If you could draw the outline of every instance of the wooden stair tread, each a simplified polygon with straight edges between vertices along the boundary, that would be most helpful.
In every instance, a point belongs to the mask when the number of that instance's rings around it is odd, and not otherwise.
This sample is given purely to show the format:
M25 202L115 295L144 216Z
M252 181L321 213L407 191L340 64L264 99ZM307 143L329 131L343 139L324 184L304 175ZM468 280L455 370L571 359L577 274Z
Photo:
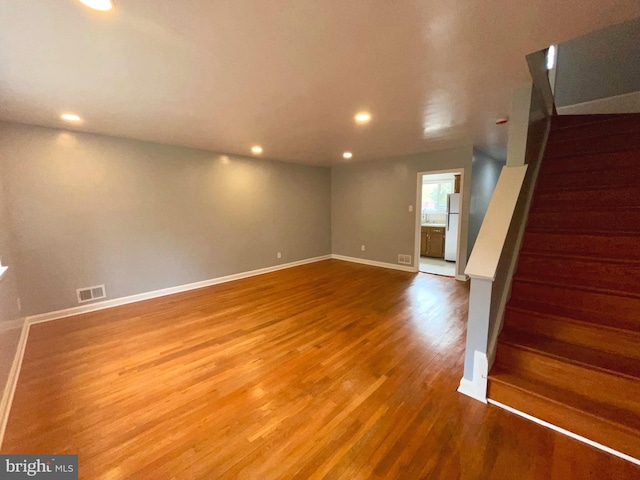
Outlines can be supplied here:
M556 259L561 260L563 259L568 260L578 260L582 262L596 264L604 263L609 264L618 264L622 266L630 264L640 264L640 258L636 259L631 259L616 257L596 257L564 253L537 251L521 251L521 255L529 257L538 257L552 260Z
M596 234L561 233L549 232L525 232L522 247L520 252L528 254L535 253L564 255L585 258L620 259L626 261L640 261L639 235L622 235L612 231Z
M559 404L571 410L576 410L582 413L589 415L595 419L607 422L638 436L640 442L640 417L637 413L611 405L596 401L590 398L538 381L525 378L509 370L507 365L495 364L489 375L489 382L498 382L512 386L528 394L544 398Z
M635 359L583 347L573 344L559 341L541 336L522 333L505 328L498 342L504 343L542 355L553 357L568 363L576 364L585 367L599 370L613 375L622 376L640 381L640 360Z
M551 117L552 129L555 130L571 129L582 125L589 124L600 123L619 120L634 121L640 121L640 113L624 113L622 114L587 114L565 115L555 115Z
M562 157L551 159L545 159L540 168L539 179L544 179L557 174L568 174L588 172L595 173L605 173L613 167L614 168L633 172L637 168L638 156L637 152L633 151L610 152L600 153L588 153L583 155L579 158L569 157Z
M640 332L624 327L619 324L612 325L587 321L578 318L564 317L532 310L515 308L511 306L506 308L505 312L504 325L508 330L515 330L531 335L543 336L558 341L570 343L584 347L640 360Z
M520 254L525 256L542 257L552 259L557 259L578 260L586 262L614 264L626 265L631 264L640 264L640 256L637 258L622 258L618 256L608 256L600 255L596 256L588 255L587 252L580 252L580 254L569 252L564 252L537 250L528 250L522 249Z
M606 188L597 188L583 187L579 189L567 188L558 188L551 190L540 190L535 193L531 209L535 211L566 212L602 210L612 210L624 215L626 211L640 208L640 192L637 187L626 187L606 186Z
M569 206L563 210L538 210L534 203L531 208L526 229L530 232L546 232L588 234L597 234L615 231L624 236L635 235L640 235L640 207L613 208L615 207L587 209L573 208Z
M600 120L583 122L568 127L554 128L550 131L548 143L573 139L580 138L590 139L594 137L603 136L612 133L627 133L640 131L640 121L633 117L614 117Z
M560 281L559 279L541 278L517 271L513 276L513 280L516 281L532 284L536 284L554 287L563 288L589 293L594 293L607 295L622 298L640 299L640 293L612 288L601 287L577 282L565 281Z
M638 186L636 182L640 180L640 176L636 178L625 177L622 181L614 183L612 182L608 183L600 181L596 183L574 184L570 183L571 177L578 177L578 175L573 176L565 174L561 176L565 183L549 185L549 182L544 182L539 179L540 185L536 190L536 195L544 194L549 195L560 193L574 193L586 191L592 193L601 193L615 188L617 190L628 190L638 192ZM593 182L593 179L585 179L585 181ZM556 179L560 176L556 174L553 179ZM587 175L581 175L579 176L587 177ZM594 175L589 172L588 175Z
M623 295L631 295L640 297L640 262L617 259L577 258L568 255L538 254L520 253L517 270L515 276L522 279L529 279L582 288L591 288Z
M590 207L589 210L593 215L619 215L640 213L640 205L616 206L605 205L603 206ZM583 208L568 205L562 210L557 210L553 213L563 214L562 213L570 214L576 212L582 213ZM532 204L532 211L537 214L538 210Z
M587 154L617 152L636 150L640 149L640 132L630 132L626 133L608 133L598 136L593 136L590 138L574 138L547 144L544 155L546 159L553 159L561 157L568 157L581 156Z
M632 297L622 297L611 295L606 292L580 290L562 285L553 285L546 282L528 282L514 277L511 295L508 305L514 305L514 302L536 302L541 308L548 309L554 312L567 312L577 316L576 318L613 325L619 325L624 328L640 331L640 319L637 312L640 311L640 299Z
M552 320L573 322L577 323L590 325L596 328L606 329L616 333L622 333L637 336L640 345L640 333L629 325L621 324L619 320L606 315L600 315L596 312L590 311L578 310L570 307L559 305L550 305L537 302L529 302L523 299L515 299L507 304L506 311L514 311L532 314Z

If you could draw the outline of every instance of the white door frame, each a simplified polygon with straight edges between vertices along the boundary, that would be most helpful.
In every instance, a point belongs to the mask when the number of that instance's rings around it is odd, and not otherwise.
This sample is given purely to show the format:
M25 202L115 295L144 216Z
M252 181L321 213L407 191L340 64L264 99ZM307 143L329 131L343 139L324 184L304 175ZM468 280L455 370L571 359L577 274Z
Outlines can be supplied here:
M416 194L415 223L414 248L414 258L415 260L414 271L419 273L420 263L421 222L422 188L422 178L424 175L443 174L460 174L460 195L458 235L456 258L456 270L455 279L466 281L467 277L463 274L466 266L466 262L460 262L461 255L462 219L465 206L465 192L464 188L465 176L465 168L461 167L459 168L419 172L417 173Z

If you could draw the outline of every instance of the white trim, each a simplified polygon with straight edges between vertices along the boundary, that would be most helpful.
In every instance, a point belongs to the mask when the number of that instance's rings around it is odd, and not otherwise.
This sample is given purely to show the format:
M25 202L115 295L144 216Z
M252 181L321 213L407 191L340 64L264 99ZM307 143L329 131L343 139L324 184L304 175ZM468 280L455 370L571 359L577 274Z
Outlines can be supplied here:
M470 397L477 400L482 401L481 399L477 397L476 386L472 381L468 380L463 377L460 381L459 388L458 386L457 392L461 393Z
M575 104L556 108L559 115L578 114L604 114L627 113L636 113L640 112L640 92L632 92L615 96L592 100Z
M406 266L383 262L376 261L354 257L332 254L331 258L344 261L372 266L385 268L399 270L414 273L416 273L415 267L411 266Z
M473 278L479 278L494 281L499 263L520 194L528 167L528 165L520 166L506 166L502 169L493 193L464 273Z
M192 290L272 272L319 261L331 259L331 255L316 257L274 266L230 275L159 290L133 295L66 309L29 316L26 319L29 324L39 323L67 317L114 307Z
M528 217L532 203L535 187L546 148L551 126L551 120L547 121L543 141L543 146L534 165L532 173L527 197L525 201L524 212L524 216L521 220L516 240L514 252L510 260L505 283L498 308L493 332L489 332L491 336L489 339L487 350L489 369L493 366L496 354L498 337L503 328L506 305L511 295L511 288L513 281L513 277L516 271Z
M0 402L0 447L2 446L12 404L21 368L25 350L29 331L29 323L23 318L23 324L21 334L18 345L5 387Z
M487 385L488 369L487 356L483 353L476 350L474 354L473 380L469 380L463 377L461 380L457 391L461 393L477 400L483 403L487 403Z
M584 443L640 466L640 460L589 439L581 436L545 421L491 399L487 399L489 403L545 427Z
M417 172L416 195L415 221L414 232L414 255L415 263L414 272L419 272L420 266L420 256L421 228L422 224L421 219L422 184L424 175L436 175L447 174L460 175L460 183L459 222L455 268L456 272L455 276L456 280L465 281L469 278L463 273L466 266L466 250L463 255L461 249L462 230L464 203L465 198L464 194L465 176L466 170L464 166L452 169ZM464 268L460 268L460 263L465 263Z

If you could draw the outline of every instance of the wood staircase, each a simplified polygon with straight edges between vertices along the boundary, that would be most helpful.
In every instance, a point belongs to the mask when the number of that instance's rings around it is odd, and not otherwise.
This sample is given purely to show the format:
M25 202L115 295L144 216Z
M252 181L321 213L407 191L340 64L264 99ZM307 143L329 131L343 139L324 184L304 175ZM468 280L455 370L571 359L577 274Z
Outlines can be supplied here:
M537 183L504 321L504 327L499 339L495 363L489 375L489 398L631 456L640 460L640 114L554 116Z

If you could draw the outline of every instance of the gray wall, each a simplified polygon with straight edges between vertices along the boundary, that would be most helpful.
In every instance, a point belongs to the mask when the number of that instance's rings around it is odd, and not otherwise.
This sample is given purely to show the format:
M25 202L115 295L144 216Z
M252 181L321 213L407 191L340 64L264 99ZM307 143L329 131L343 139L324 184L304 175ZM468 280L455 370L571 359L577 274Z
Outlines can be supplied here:
M23 321L20 317L20 312L18 308L18 293L17 288L15 258L10 230L8 213L5 207L5 197L2 179L2 166L0 162L0 257L2 264L10 267L0 279L0 392L4 391L15 354L17 350L18 343L21 333Z
M18 280L24 315L30 315L77 306L76 288L105 284L108 298L116 298L319 256L331 253L331 175L329 169L256 159L226 156L204 151L46 128L4 123L0 125L0 160L5 181L7 204L15 239ZM275 258L278 251L282 251L282 259Z
M594 32L570 41L558 45L557 71L555 85L555 103L559 107L640 91L640 17L625 23Z
M414 256L417 182L417 173L453 169L464 169L463 202L463 213L461 218L462 252L467 252L467 232L469 211L472 146L448 150L399 157L371 162L346 164L332 168L332 249L335 254L389 263L397 264L398 254L409 254ZM414 205L414 212L408 212L408 205ZM463 272L466 259L459 266ZM365 252L360 251L363 244L366 248Z
M473 156L471 182L471 200L469 220L469 232L468 255L469 257L474 245L500 174L502 167L506 165L506 160L497 160L493 158L481 151L474 149Z

